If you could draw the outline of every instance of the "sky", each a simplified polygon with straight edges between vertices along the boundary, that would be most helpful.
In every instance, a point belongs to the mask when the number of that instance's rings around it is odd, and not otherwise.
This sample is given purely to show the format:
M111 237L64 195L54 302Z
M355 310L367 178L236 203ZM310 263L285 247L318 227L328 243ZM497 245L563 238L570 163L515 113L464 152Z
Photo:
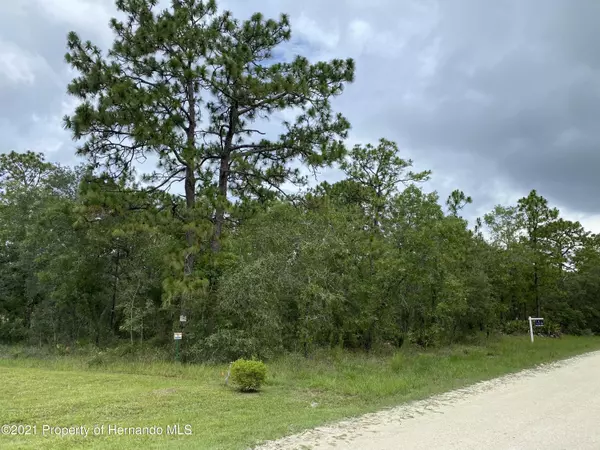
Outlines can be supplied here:
M218 5L242 20L257 11L276 19L282 12L290 15L293 39L285 54L300 53L313 61L352 57L356 63L356 79L334 103L335 110L342 112L352 124L348 144L375 143L382 137L398 142L401 157L414 160L416 170L433 170L432 180L424 186L427 191L437 190L443 201L453 189L461 189L474 200L464 211L466 217L473 219L490 211L495 204L513 204L534 188L568 219L579 220L589 231L600 232L600 56L599 0L303 0L221 0ZM79 161L75 156L76 144L62 126L62 116L71 112L77 103L66 95L66 86L75 75L64 61L67 32L72 31L106 49L113 40L107 21L117 13L113 0L0 0L0 152L32 150L45 153L49 161L73 165ZM334 181L339 178L339 172L325 171L320 177Z

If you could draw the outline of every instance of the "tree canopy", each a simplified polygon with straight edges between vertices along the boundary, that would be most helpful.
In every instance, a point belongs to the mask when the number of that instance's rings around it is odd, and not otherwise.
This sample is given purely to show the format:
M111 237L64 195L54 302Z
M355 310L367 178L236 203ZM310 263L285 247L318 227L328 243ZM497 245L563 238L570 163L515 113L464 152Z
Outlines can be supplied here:
M287 350L309 354L320 347L372 350L380 346L439 345L460 341L478 333L513 332L531 315L547 317L547 329L576 334L600 332L600 238L564 217L535 189L512 205L498 205L472 225L462 216L465 206L478 200L456 188L445 201L427 188L431 171L416 172L397 144L385 138L347 148L350 123L333 108L333 101L355 77L353 60L310 61L304 56L286 57L292 31L287 15L271 20L257 13L242 21L219 9L214 1L172 0L170 7L160 11L156 0L119 0L115 3L124 20L112 19L113 45L106 51L72 33L68 34L66 61L76 74L67 91L81 102L74 113L63 120L75 139L82 166L68 167L48 162L41 153L12 151L0 155L0 341L13 342L110 345L123 340L167 347L174 331L183 330L178 317L186 314L183 353L188 361L230 360L242 356L271 357ZM328 166L340 168L342 180L311 185L306 174Z

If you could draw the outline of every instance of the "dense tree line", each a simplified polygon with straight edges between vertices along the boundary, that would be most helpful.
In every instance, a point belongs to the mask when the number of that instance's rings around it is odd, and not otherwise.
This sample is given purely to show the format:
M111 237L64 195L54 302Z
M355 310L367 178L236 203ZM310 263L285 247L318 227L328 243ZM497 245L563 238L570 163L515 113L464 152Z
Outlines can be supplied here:
M456 189L445 202L426 188L431 172L412 172L412 161L403 159L396 144L386 139L348 149L344 144L351 124L330 103L355 76L352 59L313 63L301 56L282 62L280 47L292 37L288 18L265 19L259 13L242 22L219 10L213 1L173 0L170 9L157 12L155 0L117 0L126 21L113 20L114 44L107 53L70 32L66 62L79 74L67 89L82 102L64 124L82 144L77 152L86 161L78 168L48 163L41 154L11 152L0 155L0 341L107 345L122 340L167 345L179 327L179 314L186 315L184 347L188 359L219 360L252 355L268 357L284 351L310 352L321 346L371 350L382 344L400 346L406 341L425 346L458 341L478 332L510 331L529 315L544 316L565 333L600 333L600 238L567 220L536 191L508 206L497 206L470 228L460 210L473 199ZM306 173L334 165L346 173L343 181L308 187ZM296 195L284 190L285 185L297 186ZM150 165L157 167L152 173L141 171Z

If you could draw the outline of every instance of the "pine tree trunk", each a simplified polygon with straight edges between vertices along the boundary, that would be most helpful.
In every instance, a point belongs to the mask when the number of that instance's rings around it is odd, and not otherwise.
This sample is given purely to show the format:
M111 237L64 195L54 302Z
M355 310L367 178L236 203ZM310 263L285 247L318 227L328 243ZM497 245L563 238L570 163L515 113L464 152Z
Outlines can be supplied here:
M237 105L234 101L229 113L229 119L228 130L224 140L220 162L219 175L218 196L215 215L214 231L211 246L212 251L215 253L219 252L221 247L221 237L223 229L225 213L225 206L227 199L228 185L231 157L231 151L234 137L239 117L238 116Z
M113 288L112 297L112 303L110 319L110 330L115 333L114 327L116 308L116 300L119 278L119 274L120 254L120 250L117 250L115 265L115 271Z
M219 174L219 197L215 217L215 223L214 234L211 245L212 251L216 253L220 250L220 243L224 222L225 209L224 204L227 197L230 156L226 156L221 159Z
M196 148L195 140L196 126L195 96L193 80L189 80L186 89L189 123L186 131L187 137L185 159L186 166L185 169L185 191L186 207L189 213L188 220L194 220L192 212L195 206L196 196L195 158ZM195 260L192 248L195 243L196 237L193 229L186 231L186 242L188 249L184 259L184 278L186 279L193 274ZM184 315L185 302L182 296L180 307L180 313Z
M535 295L536 307L537 317L541 317L541 309L539 291L539 280L537 268L537 265L534 264L534 283Z

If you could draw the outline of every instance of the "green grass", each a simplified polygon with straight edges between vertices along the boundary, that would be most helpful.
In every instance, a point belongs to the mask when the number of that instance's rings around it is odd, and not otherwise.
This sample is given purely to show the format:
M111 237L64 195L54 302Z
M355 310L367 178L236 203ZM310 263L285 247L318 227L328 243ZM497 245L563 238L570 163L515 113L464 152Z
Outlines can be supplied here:
M126 361L113 359L108 362L87 356L65 356L41 357L29 355L28 350L0 347L0 423L37 425L37 436L0 436L0 449L140 448L159 449L226 449L247 448L260 441L279 437L327 422L418 399L539 364L600 348L600 337L564 337L560 339L537 338L533 345L524 337L504 337L479 346L457 346L424 352L408 350L385 357L358 355L341 352L324 353L308 360L296 356L284 358L269 364L268 382L260 393L242 394L224 386L222 373L226 366L184 366L171 363ZM63 427L105 425L104 435L83 437L41 436L43 424ZM160 426L164 432L162 436L107 435L109 424L125 427ZM166 436L166 426L180 423L183 434L185 425L191 425L192 435Z

